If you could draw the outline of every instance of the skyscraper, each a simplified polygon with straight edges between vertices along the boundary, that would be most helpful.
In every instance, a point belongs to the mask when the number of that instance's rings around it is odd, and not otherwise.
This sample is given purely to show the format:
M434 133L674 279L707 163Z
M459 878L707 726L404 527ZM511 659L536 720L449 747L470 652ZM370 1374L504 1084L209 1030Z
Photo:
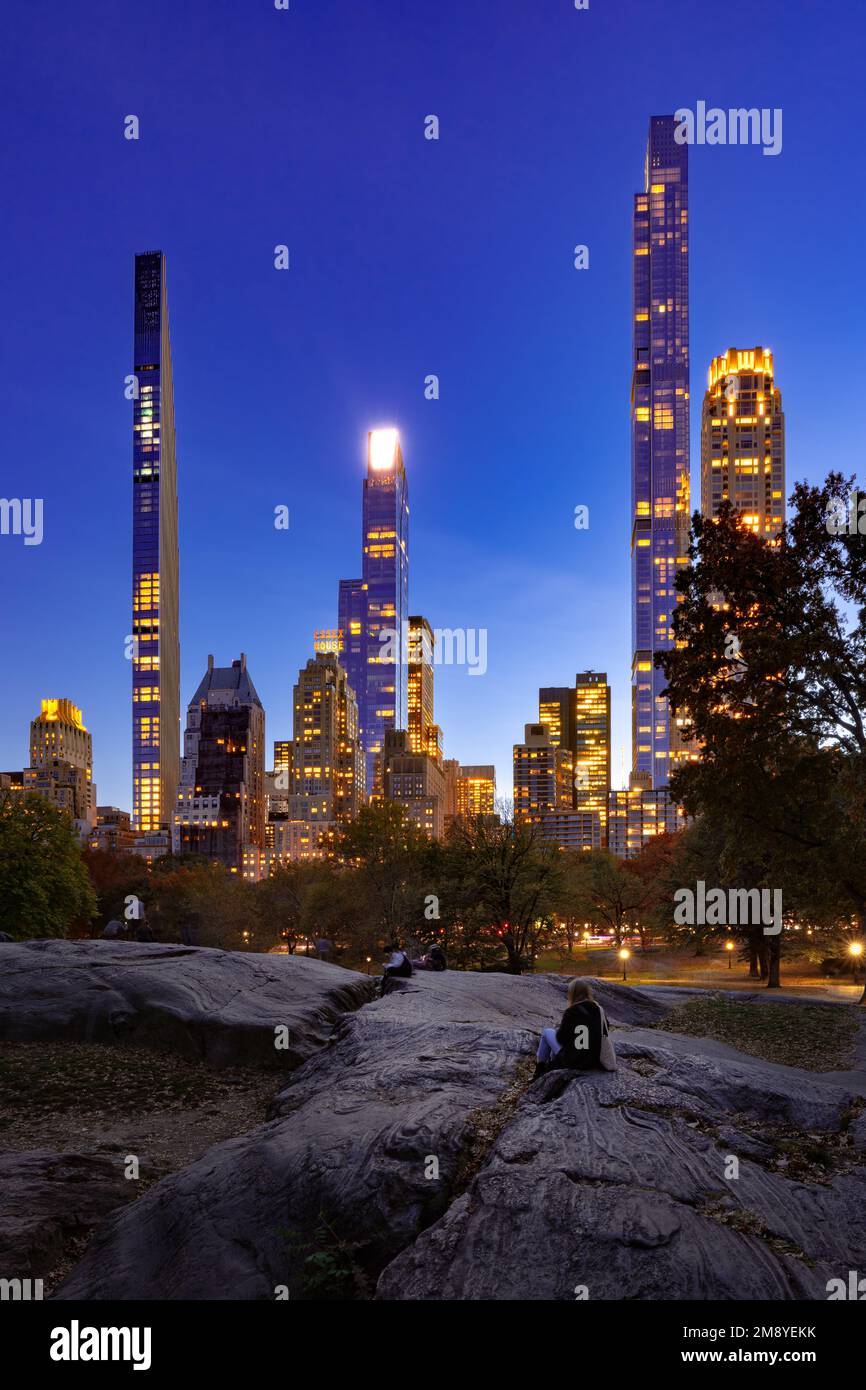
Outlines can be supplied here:
M442 730L434 721L434 659L435 635L427 619L420 616L410 616L408 626L407 663L407 713L409 740L412 751L426 753L441 765L442 761Z
M575 681L574 779L576 809L598 813L602 845L607 843L607 811L611 780L611 691L605 673L590 671L576 674Z
M22 791L41 795L68 812L82 838L88 837L96 822L96 788L92 780L92 737L83 722L82 712L70 699L42 699L40 712L30 723L30 765L22 772Z
M407 729L408 709L407 645L408 629L408 539L409 517L407 480L397 430L392 428L369 431L367 473L363 487L362 526L362 578L340 581L338 627L343 633L343 661L358 702L360 736L365 758L365 786L368 794L382 795L382 754L386 729Z
M496 791L495 770L494 765L461 765L458 769L456 788L456 815L466 819L473 819L478 816L493 816L495 812Z
M684 828L686 820L681 809L673 799L668 788L651 789L649 773L631 773L628 790L612 790L609 795L608 844L611 853L623 859L637 856L653 837L663 834L675 834Z
M227 668L215 668L213 655L188 708L181 776L173 822L173 853L196 853L224 863L231 871L258 879L265 849L265 802L264 759L265 713L248 672L244 653Z
M597 813L599 842L606 843L607 808L611 781L611 693L605 673L588 671L576 674L574 687L548 687L539 690L539 720L548 730L551 745L570 752L573 771L573 789L571 805L573 809Z
M572 789L573 761L570 750L552 743L548 727L543 723L525 725L524 742L513 746L513 806L515 819L538 824L545 813L573 809L573 793Z
M359 805L359 784L362 774L356 697L338 657L332 654L319 654L301 669L293 694L293 719L294 737L291 768L290 818L329 822L350 819L356 815Z
M406 816L433 838L442 839L445 827L445 801L446 791L444 770L434 757L423 751L412 751L408 731L388 728L385 732L382 756L382 777L384 798L402 806Z
M759 346L752 349L731 349L711 362L702 414L701 453L701 509L708 519L718 515L722 500L730 500L753 532L767 539L779 534L784 517L785 497L785 431L780 389L775 384L772 351Z
M179 777L180 667L178 597L178 521L174 409L165 258L161 251L136 254L134 296L134 368L133 485L132 702L133 820L134 829L147 834L171 826Z
M684 753L684 746L663 691L667 683L663 672L654 667L654 654L672 646L671 616L676 602L675 580L678 567L686 563L690 509L689 416L688 146L676 143L674 116L651 117L646 156L644 190L635 195L633 215L633 367L631 396L633 665L632 674L633 770L650 775L653 787L667 787L672 766Z

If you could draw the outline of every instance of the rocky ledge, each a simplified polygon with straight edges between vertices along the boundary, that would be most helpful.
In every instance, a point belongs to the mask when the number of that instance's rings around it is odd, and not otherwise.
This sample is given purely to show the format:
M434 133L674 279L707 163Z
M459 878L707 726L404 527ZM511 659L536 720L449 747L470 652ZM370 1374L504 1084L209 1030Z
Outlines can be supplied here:
M211 1066L254 1065L286 1070L299 1065L327 1040L337 1020L372 997L375 985L366 976L309 959L129 942L42 940L0 945L0 1039L14 1041L66 1040L160 1048L204 1060Z
M239 1299L375 1297L388 1300L795 1299L825 1298L827 1282L866 1265L866 1076L860 1071L823 1077L662 1031L670 1004L638 989L597 983L596 992L613 1026L621 1064L617 1073L556 1073L531 1081L538 1031L563 1012L564 979L450 972L417 976L390 994L344 1015L330 1038L288 1077L273 1102L268 1123L215 1147L106 1219L55 1296L60 1299ZM306 973L307 961L282 961L288 975Z

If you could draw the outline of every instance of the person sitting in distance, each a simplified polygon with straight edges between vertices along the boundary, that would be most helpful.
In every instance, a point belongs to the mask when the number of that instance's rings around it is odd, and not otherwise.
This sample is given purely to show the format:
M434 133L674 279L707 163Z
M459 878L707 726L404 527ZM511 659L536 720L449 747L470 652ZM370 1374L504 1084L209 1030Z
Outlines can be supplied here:
M447 969L447 962L444 951L439 946L434 944L424 956L419 959L413 959L411 963L415 970L442 972Z
M390 953L389 958L384 967L381 985L381 995L385 994L389 981L395 978L410 978L413 972L412 963L408 955L400 946L398 941L393 940L389 948Z
M533 1080L551 1070L557 1069L591 1070L597 1069L616 1070L616 1061L604 1011L595 999L590 985L578 977L570 983L567 996L568 1004L557 1030L550 1027L543 1029L536 1056L536 1068Z

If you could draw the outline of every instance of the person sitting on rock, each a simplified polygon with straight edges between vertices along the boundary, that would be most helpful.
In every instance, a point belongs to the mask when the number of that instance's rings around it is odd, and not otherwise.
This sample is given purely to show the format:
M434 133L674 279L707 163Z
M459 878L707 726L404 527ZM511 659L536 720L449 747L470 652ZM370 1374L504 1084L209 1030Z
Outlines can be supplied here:
M441 972L447 969L447 962L444 951L437 945L433 945L424 956L411 962L413 969L417 970Z
M602 1008L594 998L590 985L578 978L571 981L568 990L568 1005L557 1030L545 1028L542 1033L537 1053L534 1079L553 1069L595 1070L593 1069L615 1069L615 1060L611 1067L608 1060L602 1062L602 1049L605 1044L606 1059L613 1056L613 1049L607 1037L607 1022Z
M381 985L381 995L385 994L389 981L395 978L406 978L411 977L413 970L412 963L408 955L400 946L398 941L394 940L389 946L390 956L384 967Z

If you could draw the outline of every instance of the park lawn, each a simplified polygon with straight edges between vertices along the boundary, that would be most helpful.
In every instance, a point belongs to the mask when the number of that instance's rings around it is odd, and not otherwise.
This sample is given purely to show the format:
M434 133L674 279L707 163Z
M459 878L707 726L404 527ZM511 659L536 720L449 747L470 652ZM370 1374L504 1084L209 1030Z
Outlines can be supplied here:
M854 1049L863 1013L852 1005L813 1005L798 1003L733 1001L716 995L709 995L679 1004L670 1016L653 1026L668 1032L715 1039L746 1053L773 1062L819 1072L845 1069L852 1065Z

